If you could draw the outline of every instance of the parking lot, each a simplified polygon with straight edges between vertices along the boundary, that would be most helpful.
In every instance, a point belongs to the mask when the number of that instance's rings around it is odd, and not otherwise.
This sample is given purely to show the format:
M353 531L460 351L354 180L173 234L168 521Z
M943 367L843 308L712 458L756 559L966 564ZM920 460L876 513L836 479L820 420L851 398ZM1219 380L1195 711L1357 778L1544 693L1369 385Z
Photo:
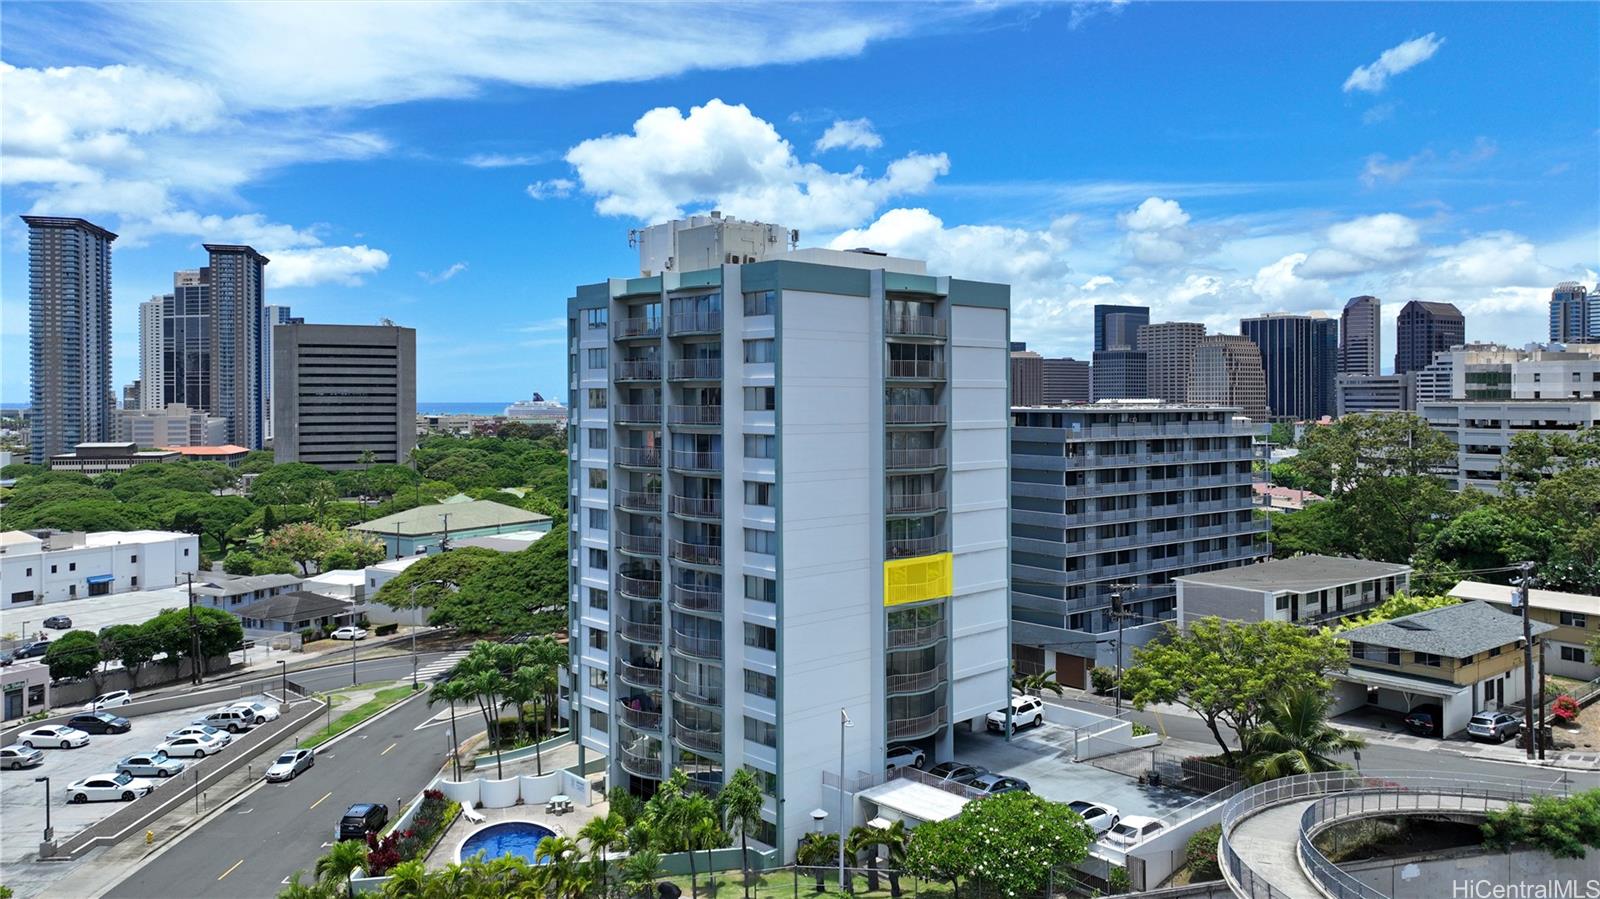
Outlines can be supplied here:
M89 597L0 610L0 633L12 633L22 636L35 634L43 629L43 621L47 616L65 615L72 620L73 629L96 631L113 624L138 624L152 618L164 609L187 607L187 592L182 586L148 591L139 590L103 596ZM46 630L53 640L63 632Z
M72 749L42 748L44 762L35 768L0 772L0 820L5 821L6 853L10 856L24 846L30 846L44 833L46 786L34 778L49 777L50 818L58 840L62 840L127 806L121 802L93 802L81 805L67 804L66 791L69 784L94 775L114 772L117 761L129 755L154 750L167 733L194 721L217 706L218 703L131 718L132 728L128 733L91 735L87 746ZM184 784L193 785L195 769L213 763L212 756L202 760L182 758L186 768L179 776L155 781L157 791L181 789ZM225 757L236 749L240 735L219 756Z
M1141 815L1159 818L1190 803L1197 798L1194 794L1174 788L1142 785L1134 778L1084 762L1074 762L1070 746L1074 730L1047 721L1038 727L1019 731L1008 744L1000 734L988 732L965 733L957 730L954 747L956 759L967 764L981 765L996 773L1018 777L1028 782L1033 792L1047 799L1063 803L1084 800L1114 806L1122 817Z

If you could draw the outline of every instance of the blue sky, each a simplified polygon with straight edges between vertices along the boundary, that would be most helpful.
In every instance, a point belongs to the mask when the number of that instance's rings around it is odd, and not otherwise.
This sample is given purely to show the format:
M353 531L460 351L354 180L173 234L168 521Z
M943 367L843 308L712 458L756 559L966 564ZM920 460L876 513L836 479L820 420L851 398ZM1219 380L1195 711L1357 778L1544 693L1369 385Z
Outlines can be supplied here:
M562 391L561 315L573 285L636 272L626 229L672 214L713 208L801 229L803 245L865 246L928 259L937 272L1013 283L1014 336L1047 353L1085 354L1094 302L1147 302L1157 319L1198 320L1231 334L1241 315L1277 310L1336 312L1347 297L1369 292L1385 299L1385 356L1393 356L1392 318L1408 298L1456 301L1467 314L1469 339L1542 340L1550 287L1564 279L1596 281L1600 243L1600 4L1339 4L619 5L197 5L8 4L1 48L0 399L27 397L25 233L18 214L80 215L115 231L116 380L137 376L136 304L170 286L171 271L203 264L202 241L249 242L270 256L268 299L316 321L363 323L386 317L419 329L419 396L425 400L501 400Z

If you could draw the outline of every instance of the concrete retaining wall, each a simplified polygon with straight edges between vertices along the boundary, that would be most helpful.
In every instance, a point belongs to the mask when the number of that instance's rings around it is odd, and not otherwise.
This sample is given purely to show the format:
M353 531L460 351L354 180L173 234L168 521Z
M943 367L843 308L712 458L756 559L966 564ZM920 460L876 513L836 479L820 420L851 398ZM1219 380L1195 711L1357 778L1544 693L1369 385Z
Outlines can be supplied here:
M594 801L588 778L570 770L560 770L542 776L528 775L500 780L481 778L474 778L458 782L437 778L430 786L466 807L506 808L519 804L533 805L546 803L553 796L564 793L574 804L588 806Z
M180 692L157 698L138 701L108 710L119 716L131 718L196 706L219 705L243 698L262 694L265 687L277 685L256 681L201 689L195 692ZM9 745L20 732L44 725L63 724L73 715L81 713L81 708L37 721L12 724L0 733L0 745Z

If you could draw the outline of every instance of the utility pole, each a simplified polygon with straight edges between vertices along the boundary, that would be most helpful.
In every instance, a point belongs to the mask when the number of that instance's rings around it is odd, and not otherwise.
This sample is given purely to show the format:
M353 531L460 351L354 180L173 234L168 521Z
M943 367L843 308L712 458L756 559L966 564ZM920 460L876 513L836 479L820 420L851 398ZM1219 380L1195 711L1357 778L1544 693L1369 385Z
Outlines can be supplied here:
M1538 731L1537 758L1542 761L1545 759L1545 737L1547 725L1546 716L1546 708L1545 643L1542 639L1539 644L1539 658L1538 717L1537 721Z
M443 533L440 544L440 552L447 552L449 549L449 526L448 522L451 513L441 513L439 516L443 523Z
M1535 759L1535 744L1540 736L1535 731L1533 704L1535 697L1533 679L1533 647L1531 629L1529 592L1531 588L1534 562L1526 561L1520 564L1520 575L1514 599L1515 607L1520 610L1523 631L1524 673L1524 741L1527 760Z
M191 651L191 680L193 685L199 685L203 682L200 671L201 665L201 656L200 641L193 588L193 573L185 573L187 588Z
M1111 615L1117 623L1117 634L1115 646L1116 656L1116 681L1114 689L1115 715L1120 718L1122 707L1122 696L1124 624L1126 616L1124 598L1124 591L1130 592L1136 588L1135 584L1115 583L1110 585L1111 593Z

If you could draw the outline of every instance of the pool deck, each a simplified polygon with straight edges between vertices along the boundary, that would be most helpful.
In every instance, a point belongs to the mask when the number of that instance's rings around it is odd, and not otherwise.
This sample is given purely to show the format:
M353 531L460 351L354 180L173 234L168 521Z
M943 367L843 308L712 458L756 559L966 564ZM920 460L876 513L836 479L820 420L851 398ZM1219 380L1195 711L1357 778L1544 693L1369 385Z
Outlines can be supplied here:
M442 869L455 862L458 849L468 835L482 827L513 821L523 821L539 824L560 835L575 838L578 831L591 819L605 815L609 809L609 803L602 800L589 807L574 805L573 812L555 815L547 814L543 805L520 805L497 809L482 808L475 810L487 820L480 824L469 821L464 815L458 817L425 860L426 867L431 870Z

